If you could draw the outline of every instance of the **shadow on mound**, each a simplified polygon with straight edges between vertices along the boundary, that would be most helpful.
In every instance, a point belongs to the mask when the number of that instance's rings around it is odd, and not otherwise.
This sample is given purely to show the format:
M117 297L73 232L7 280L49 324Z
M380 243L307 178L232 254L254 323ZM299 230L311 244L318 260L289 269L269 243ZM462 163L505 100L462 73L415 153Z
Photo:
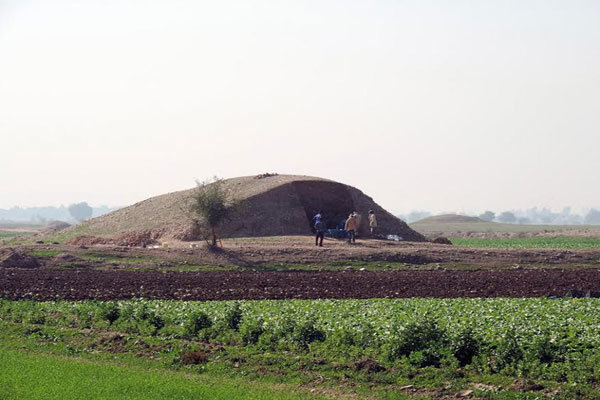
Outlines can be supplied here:
M410 228L402 221L385 210L358 189L337 182L315 179L297 179L246 199L240 213L228 224L222 230L224 237L245 237L299 235L310 234L314 215L320 211L325 218L328 228L334 228L347 219L351 212L356 211L361 215L358 233L364 237L371 236L367 218L369 210L374 210L378 221L377 235L397 235L408 241L428 241L425 237Z
M345 185L333 182L308 181L293 182L292 185L298 196L305 213L309 229L311 228L313 218L316 213L321 212L326 222L327 228L336 228L340 222L345 220L354 209L354 204L350 193Z

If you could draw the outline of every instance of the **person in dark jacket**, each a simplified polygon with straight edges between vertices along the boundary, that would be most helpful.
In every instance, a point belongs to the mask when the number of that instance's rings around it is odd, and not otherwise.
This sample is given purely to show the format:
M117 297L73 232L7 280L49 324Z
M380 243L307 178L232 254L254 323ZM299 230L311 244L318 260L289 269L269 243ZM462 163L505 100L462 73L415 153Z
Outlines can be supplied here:
M322 212L320 211L318 212L313 217L311 223L311 232L316 233L315 226L318 220L322 218Z
M316 233L315 242L316 247L317 245L321 247L323 246L323 241L325 233L327 229L326 224L322 216L323 215L318 214L319 216L320 217L315 219L316 221L314 225L315 233Z

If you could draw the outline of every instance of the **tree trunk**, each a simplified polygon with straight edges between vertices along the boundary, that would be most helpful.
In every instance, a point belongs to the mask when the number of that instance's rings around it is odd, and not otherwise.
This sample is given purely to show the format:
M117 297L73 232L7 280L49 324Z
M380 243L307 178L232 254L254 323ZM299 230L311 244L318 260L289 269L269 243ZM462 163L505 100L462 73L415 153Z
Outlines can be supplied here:
M211 227L212 245L212 247L216 247L217 243L217 238L214 227Z

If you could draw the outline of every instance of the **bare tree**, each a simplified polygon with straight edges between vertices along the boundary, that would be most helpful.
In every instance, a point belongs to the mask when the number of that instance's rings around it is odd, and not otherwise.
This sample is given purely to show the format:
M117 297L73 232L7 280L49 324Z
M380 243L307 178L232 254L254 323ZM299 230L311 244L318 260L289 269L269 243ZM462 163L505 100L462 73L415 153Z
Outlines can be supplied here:
M224 181L219 178L215 177L211 180L202 182L196 181L197 188L192 197L192 203L190 209L197 222L200 226L202 234L209 245L215 247L219 238L218 231L226 221L230 220L232 216L241 206L241 201L233 199L224 187Z

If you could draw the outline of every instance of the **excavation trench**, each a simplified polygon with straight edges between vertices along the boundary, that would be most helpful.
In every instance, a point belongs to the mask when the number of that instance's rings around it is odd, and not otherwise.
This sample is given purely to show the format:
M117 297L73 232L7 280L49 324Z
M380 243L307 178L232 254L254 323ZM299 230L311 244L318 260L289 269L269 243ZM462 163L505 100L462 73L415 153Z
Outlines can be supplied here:
M342 222L346 219L351 212L356 211L351 195L348 190L347 186L333 182L307 181L295 181L292 185L297 194L306 215L307 223L312 227L312 220L315 214L321 213L329 230L339 227Z

